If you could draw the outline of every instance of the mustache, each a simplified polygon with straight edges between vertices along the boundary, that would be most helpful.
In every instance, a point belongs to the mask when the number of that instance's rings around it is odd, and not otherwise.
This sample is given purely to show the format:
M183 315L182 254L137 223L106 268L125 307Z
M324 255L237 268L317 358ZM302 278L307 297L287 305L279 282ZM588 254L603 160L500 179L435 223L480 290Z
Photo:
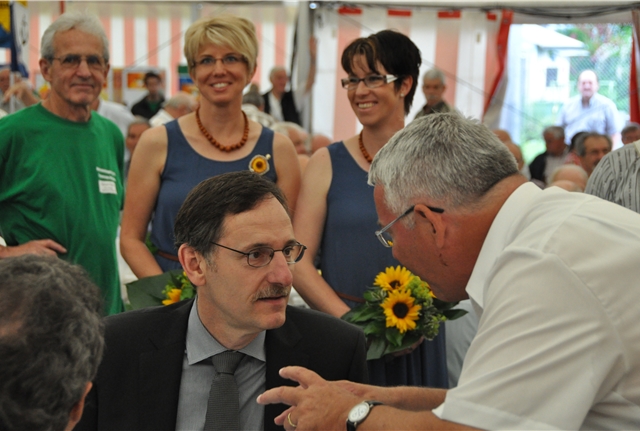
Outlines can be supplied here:
M253 300L254 302L261 299L268 298L281 297L288 296L290 292L290 288L282 285L272 284L260 290L254 295Z

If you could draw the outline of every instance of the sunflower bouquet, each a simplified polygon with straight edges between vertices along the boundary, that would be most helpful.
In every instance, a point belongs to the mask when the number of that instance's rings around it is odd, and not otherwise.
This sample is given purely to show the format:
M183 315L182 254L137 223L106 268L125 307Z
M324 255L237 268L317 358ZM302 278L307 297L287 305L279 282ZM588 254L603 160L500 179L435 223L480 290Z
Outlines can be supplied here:
M136 309L153 306L165 305L169 305L182 300L192 298L196 293L195 288L191 283L183 270L172 270L156 276L146 277L126 284L130 304L127 307L127 309Z
M368 347L367 360L377 359L389 354L407 349L423 337L431 341L438 334L440 323L449 320L453 320L463 316L467 311L452 309L457 303L448 303L435 298L428 284L402 266L387 268L375 278L374 285L363 294L364 302L344 315L343 319L362 328L367 339Z

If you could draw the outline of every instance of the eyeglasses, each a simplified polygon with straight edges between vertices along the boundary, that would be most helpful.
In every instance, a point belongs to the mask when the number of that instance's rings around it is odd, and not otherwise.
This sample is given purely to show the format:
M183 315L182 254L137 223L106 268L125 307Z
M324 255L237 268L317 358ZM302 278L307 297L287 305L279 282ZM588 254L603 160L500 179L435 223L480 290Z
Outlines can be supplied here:
M270 247L259 247L252 249L247 252L243 252L214 242L211 243L215 245L246 256L248 265L257 268L263 267L269 264L272 260L276 252L282 252L288 265L295 264L301 260L307 247L299 243L292 244L287 246L282 249L277 250Z
M385 247L389 248L393 247L393 240L388 230L399 220L413 211L415 207L415 205L409 208L404 212L380 230L376 231L375 234L379 240ZM443 213L444 209L428 206L427 206L432 212L439 213Z
M246 62L246 60L244 56L237 54L229 54L221 58L217 58L209 56L205 56L199 60L193 62L193 67L198 67L202 68L209 69L213 68L217 62L217 61L221 61L222 65L227 67L237 65Z
M398 79L398 76L394 75L370 75L363 78L351 77L341 79L342 87L348 90L355 90L361 81L364 82L365 86L369 88L377 88L394 81Z
M83 60L86 61L87 65L90 69L97 70L101 70L104 68L105 62L103 58L99 56L95 55L91 55L85 56L74 54L70 54L62 57L51 57L50 60L58 60L63 68L68 69L74 69L79 67Z

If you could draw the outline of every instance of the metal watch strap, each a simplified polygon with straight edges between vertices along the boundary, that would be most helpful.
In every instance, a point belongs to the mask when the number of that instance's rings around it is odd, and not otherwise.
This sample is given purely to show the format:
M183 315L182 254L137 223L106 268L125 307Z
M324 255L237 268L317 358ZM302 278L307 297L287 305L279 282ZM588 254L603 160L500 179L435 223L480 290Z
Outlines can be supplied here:
M369 406L369 410L366 416L359 421L357 422L353 422L348 419L350 418L347 418L346 423L346 427L347 431L356 431L356 430L360 423L362 423L368 416L371 412L372 408L377 405L381 405L384 403L376 401L365 400L364 403L367 403ZM361 404L360 402L358 405Z

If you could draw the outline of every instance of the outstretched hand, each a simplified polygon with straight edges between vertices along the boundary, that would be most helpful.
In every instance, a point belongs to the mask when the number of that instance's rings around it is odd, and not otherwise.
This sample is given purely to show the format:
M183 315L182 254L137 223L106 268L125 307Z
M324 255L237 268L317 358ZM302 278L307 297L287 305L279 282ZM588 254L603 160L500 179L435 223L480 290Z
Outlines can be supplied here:
M282 426L289 431L313 430L344 429L348 412L354 406L363 399L350 390L345 389L346 382L328 382L314 372L302 367L293 366L280 369L281 376L299 383L298 387L290 387L284 386L267 390L256 399L259 404L283 403L292 406L274 419L276 424ZM363 387L367 385L357 385Z

